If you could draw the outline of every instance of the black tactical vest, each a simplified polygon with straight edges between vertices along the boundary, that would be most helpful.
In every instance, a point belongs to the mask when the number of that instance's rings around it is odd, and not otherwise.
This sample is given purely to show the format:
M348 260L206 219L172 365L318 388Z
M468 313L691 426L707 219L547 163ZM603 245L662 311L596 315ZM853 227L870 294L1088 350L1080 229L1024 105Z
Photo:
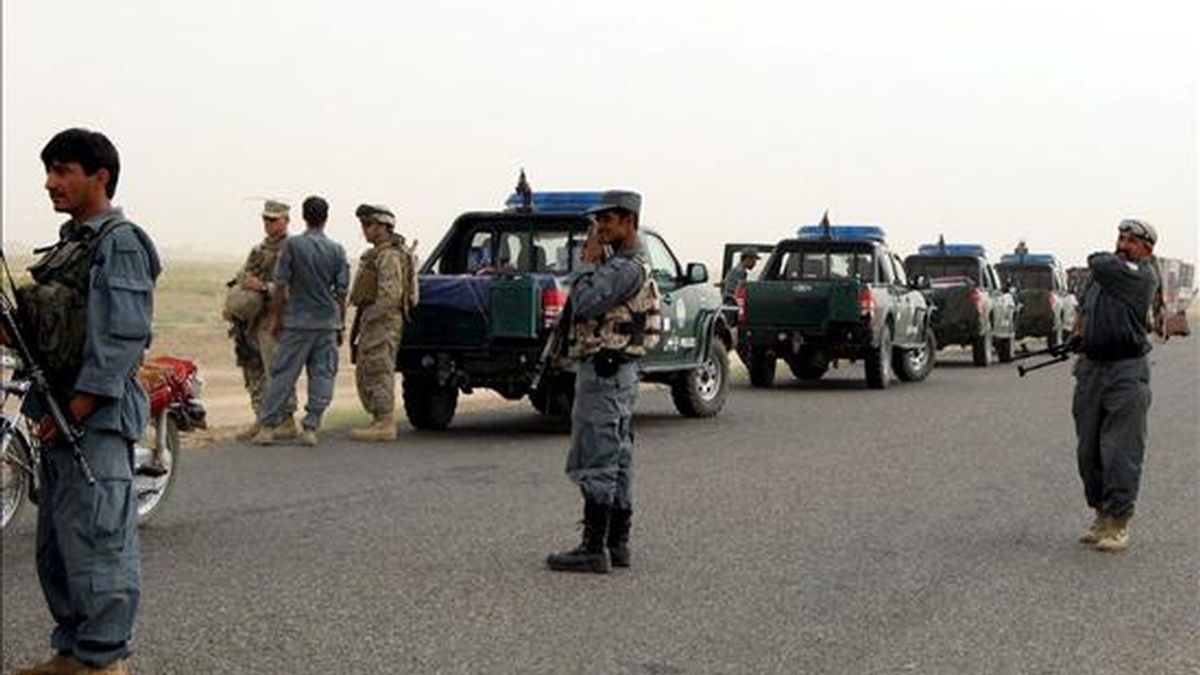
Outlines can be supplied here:
M45 370L50 381L56 388L71 388L82 367L91 274L99 244L115 228L129 223L119 220L107 224L98 231L88 228L79 227L67 237L54 244L29 270L34 282L17 289L17 301L22 328L38 361Z

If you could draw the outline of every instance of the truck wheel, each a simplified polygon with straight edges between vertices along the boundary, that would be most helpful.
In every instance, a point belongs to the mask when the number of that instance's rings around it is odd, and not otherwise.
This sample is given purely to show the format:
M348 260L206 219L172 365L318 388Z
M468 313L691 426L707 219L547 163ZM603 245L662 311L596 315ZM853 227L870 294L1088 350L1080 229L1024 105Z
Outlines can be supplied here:
M900 380L911 382L923 381L927 377L934 367L937 349L936 340L932 331L927 330L925 343L920 347L913 349L906 349L896 348L894 352L893 367Z
M989 324L983 335L978 336L973 340L972 347L972 352L973 362L976 367L989 367L993 361L993 348L991 336L991 328Z
M864 359L865 371L867 386L872 389L884 389L889 386L892 375L892 329L889 325L884 328L880 341L880 346Z
M1000 363L1009 363L1013 361L1014 343L1014 339L1011 337L1007 338L995 338L995 347Z
M448 427L454 416L458 397L458 388L438 386L433 379L417 377L404 377L403 382L403 398L406 415L415 428L425 430L443 430Z
M788 362L790 368L793 374L797 379L811 381L821 379L829 368L829 361L822 352L802 352L793 359Z
M671 388L672 399L677 409L683 416L701 418L714 416L724 407L728 390L728 352L723 342L714 336L707 357L699 367L689 371L672 383Z
M768 349L760 348L753 348L751 352L750 363L748 368L750 380L753 387L760 388L771 388L775 377L776 363L776 355Z

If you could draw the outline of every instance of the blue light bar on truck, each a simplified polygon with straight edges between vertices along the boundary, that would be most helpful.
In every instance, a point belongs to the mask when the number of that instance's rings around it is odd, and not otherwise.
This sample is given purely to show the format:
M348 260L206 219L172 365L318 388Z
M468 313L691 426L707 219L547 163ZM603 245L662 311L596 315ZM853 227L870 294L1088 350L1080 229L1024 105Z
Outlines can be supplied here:
M884 230L880 226L864 225L843 225L829 226L827 230L823 225L808 225L798 228L797 236L802 239L824 239L828 230L829 239L839 241L859 241L868 240L883 243L886 238Z
M924 244L919 246L917 255L926 256L979 257L977 258L986 258L985 246L976 244L947 244L943 245L935 244Z
M1046 254L1034 253L1020 254L1013 253L1001 255L1000 264L1005 265L1014 265L1059 266L1056 256L1052 254Z
M598 191L556 191L552 192L532 192L531 209L536 212L551 213L581 213L591 208L599 203L602 193ZM522 199L519 193L514 192L505 201L506 210L514 211L522 208Z

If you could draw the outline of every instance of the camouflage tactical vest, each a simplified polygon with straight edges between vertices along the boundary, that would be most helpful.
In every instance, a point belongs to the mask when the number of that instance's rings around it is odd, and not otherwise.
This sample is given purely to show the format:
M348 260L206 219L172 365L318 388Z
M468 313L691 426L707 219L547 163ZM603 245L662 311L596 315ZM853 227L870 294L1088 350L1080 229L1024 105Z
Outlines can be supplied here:
M570 356L576 359L589 357L603 350L614 350L633 358L640 358L657 345L661 335L660 291L652 276L650 263L642 256L634 256L634 260L641 266L643 275L642 287L630 299L612 308L601 318L578 321L572 326Z
M416 260L411 250L405 244L403 235L393 234L391 239L364 252L360 259L360 263L350 290L348 301L352 306L363 307L373 304L377 296L379 281L379 266L380 256L385 255L391 249L395 249L399 252L401 264L401 280L405 287L402 296L402 311L406 314L417 302L416 275Z
M91 272L100 242L117 227L128 224L125 220L107 223L98 231L88 228L79 227L67 237L59 241L36 263L28 269L34 281L16 290L23 329L37 358L55 386L71 386L82 367L86 328L88 299L91 283Z

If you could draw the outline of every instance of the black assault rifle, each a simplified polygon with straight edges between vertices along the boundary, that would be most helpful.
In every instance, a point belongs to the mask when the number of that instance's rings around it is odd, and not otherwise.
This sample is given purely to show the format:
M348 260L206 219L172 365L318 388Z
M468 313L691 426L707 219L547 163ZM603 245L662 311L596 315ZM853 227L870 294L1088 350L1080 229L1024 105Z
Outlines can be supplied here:
M7 336L10 346L16 349L26 376L31 384L31 390L51 419L60 437L70 444L73 458L88 485L94 485L95 479L80 445L83 431L71 423L51 386L44 370L34 356L26 340L18 320L18 306L15 300L10 298L3 288L0 288L0 317L3 329ZM15 298L16 286L10 271L2 249L0 249L0 261Z
M567 299L558 318L551 330L550 334L537 362L529 388L531 395L537 396L536 392L550 367L567 345L569 337L571 302L569 294Z
M1024 350L1015 355L1013 360L1023 360L1035 357L1044 356L1050 357L1030 366L1018 365L1018 375L1023 378L1027 373L1060 363L1069 360L1072 354L1078 351L1077 340L1073 338L1066 342L1039 350L1030 351Z

